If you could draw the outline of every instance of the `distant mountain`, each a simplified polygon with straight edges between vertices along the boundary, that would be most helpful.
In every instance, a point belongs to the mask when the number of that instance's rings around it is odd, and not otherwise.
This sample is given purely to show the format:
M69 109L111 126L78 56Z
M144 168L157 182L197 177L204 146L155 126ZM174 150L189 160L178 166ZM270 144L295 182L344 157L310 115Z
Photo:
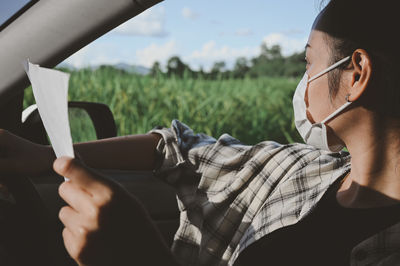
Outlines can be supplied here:
M108 65L117 69L126 71L126 72L130 73L134 73L142 75L146 75L150 73L150 69L143 66L136 65L132 65L125 63L120 63L113 65ZM79 70L79 68L77 68L70 64L63 62L56 66L59 68L66 68L72 70ZM89 67L93 70L95 70L100 67L100 65L96 65L95 66L91 66Z
M146 75L150 73L150 69L142 66L135 65L131 65L124 63L119 63L112 66L117 69L123 70L129 73L134 73L142 75Z
M70 70L77 70L77 68L72 65L65 62L63 62L56 66L58 68L66 68Z

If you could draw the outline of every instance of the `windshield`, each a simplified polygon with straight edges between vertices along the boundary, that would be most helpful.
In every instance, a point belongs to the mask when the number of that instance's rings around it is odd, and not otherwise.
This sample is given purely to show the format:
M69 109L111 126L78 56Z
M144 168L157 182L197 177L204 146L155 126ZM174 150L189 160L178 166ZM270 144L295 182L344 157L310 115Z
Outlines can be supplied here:
M36 0L2 0L0 3L0 31L4 28L16 18L21 14L34 3L38 1Z

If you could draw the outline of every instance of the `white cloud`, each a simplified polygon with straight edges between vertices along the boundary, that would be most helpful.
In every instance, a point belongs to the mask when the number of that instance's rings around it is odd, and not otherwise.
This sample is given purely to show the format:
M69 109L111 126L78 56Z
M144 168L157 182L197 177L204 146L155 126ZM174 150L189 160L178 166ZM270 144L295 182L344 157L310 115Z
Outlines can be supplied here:
M80 68L88 65L85 59L86 58L88 53L88 49L87 46L86 46L65 60L64 62L77 68Z
M191 9L187 7L184 7L182 10L182 16L186 19L190 19L194 20L194 19L198 18L199 14Z
M160 44L154 43L142 49L134 51L132 49L120 47L117 43L97 43L95 42L83 48L67 59L63 62L77 68L92 66L96 66L105 64L112 65L120 63L124 63L144 66L145 67L151 67L155 61L159 61L163 66L171 56L178 54L178 48L177 43L173 40Z
M142 36L164 37L168 35L168 34L164 27L165 25L165 10L162 6L160 7L156 7L149 9L145 11L141 14L135 17L114 29L113 32L119 34L125 35Z
M282 54L286 56L289 55L293 54L295 52L299 52L303 51L305 46L307 42L307 37L301 38L292 38L282 33L274 33L267 35L263 40L263 42L267 44L269 46L275 45L277 44L281 46L282 50Z
M199 49L194 51L187 56L183 57L183 61L189 63L189 65L195 69L197 69L201 66L203 66L205 70L209 70L215 61L222 61L226 62L227 68L232 68L235 62L238 57L245 57L249 59L259 55L260 53L260 46L248 46L236 48L226 45L219 46L215 41L211 40L203 44L203 46ZM307 41L307 37L295 38L290 37L281 33L274 33L266 36L263 40L269 46L277 44L281 46L283 55L287 56L292 54L295 52L300 52L304 50L304 47ZM246 33L246 30L241 33Z
M236 30L235 35L240 36L248 36L253 35L253 31L251 29L245 28L240 29Z
M69 64L77 68L79 68L91 66L95 66L103 64L117 64L121 59L117 58L113 52L117 50L117 46L113 44L107 43L93 43L83 48L65 60L65 63Z
M227 68L231 68L238 57L243 57L250 58L258 55L260 51L259 47L250 47L234 48L226 45L222 46L218 46L215 41L210 40L203 45L201 49L193 51L190 55L184 57L184 61L189 63L193 68L197 69L201 66L203 66L205 70L209 70L212 66L214 62L219 61L225 61L227 65Z
M139 50L136 51L136 64L141 65L147 67L151 67L156 60L162 64L165 64L167 60L178 52L178 48L176 42L172 40L160 45L154 43L147 47L143 49Z
M159 61L164 67L169 58L174 55L180 56L183 61L188 64L194 69L198 69L202 66L205 70L209 70L216 61L222 61L226 62L227 68L232 68L235 62L238 57L245 57L249 59L259 55L260 51L260 46L256 44L242 47L233 47L229 45L218 44L213 40L208 41L196 49L183 53L175 40L171 40L161 43L155 42L142 49L133 50L129 45L122 46L118 43L106 42L94 42L76 53L64 62L78 68L88 66L92 66L104 64L116 64L122 62L130 64L141 65L147 67L151 67L155 61ZM281 33L274 33L266 36L263 40L268 46L279 44L282 48L282 54L288 55L294 52L299 52L303 50L307 40L306 37L295 38Z

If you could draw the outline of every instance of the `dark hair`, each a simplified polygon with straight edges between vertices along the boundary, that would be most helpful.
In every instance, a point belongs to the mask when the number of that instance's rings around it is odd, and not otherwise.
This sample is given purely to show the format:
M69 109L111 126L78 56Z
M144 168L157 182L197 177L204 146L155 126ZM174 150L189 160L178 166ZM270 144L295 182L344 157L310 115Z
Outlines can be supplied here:
M330 63L332 64L347 56L351 55L355 50L360 48L366 50L371 59L373 67L373 73L371 82L378 91L367 91L374 96L372 102L363 102L366 107L385 115L400 117L400 80L398 47L398 42L394 34L398 32L399 21L396 12L396 2L391 0L330 0L323 10L320 13L314 22L313 29L327 33L326 41L330 50ZM340 84L342 72L348 66L345 64L328 73L329 90L331 98L337 95Z

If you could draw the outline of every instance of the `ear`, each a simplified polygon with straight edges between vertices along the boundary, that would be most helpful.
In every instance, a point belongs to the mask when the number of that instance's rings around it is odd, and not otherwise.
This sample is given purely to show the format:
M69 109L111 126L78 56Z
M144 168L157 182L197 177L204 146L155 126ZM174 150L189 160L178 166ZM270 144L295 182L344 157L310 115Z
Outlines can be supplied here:
M363 49L358 49L353 52L352 57L353 72L352 72L351 76L349 92L350 96L349 97L349 101L353 102L360 98L360 97L365 91L369 84L371 80L372 68L372 62L370 57L368 53Z

